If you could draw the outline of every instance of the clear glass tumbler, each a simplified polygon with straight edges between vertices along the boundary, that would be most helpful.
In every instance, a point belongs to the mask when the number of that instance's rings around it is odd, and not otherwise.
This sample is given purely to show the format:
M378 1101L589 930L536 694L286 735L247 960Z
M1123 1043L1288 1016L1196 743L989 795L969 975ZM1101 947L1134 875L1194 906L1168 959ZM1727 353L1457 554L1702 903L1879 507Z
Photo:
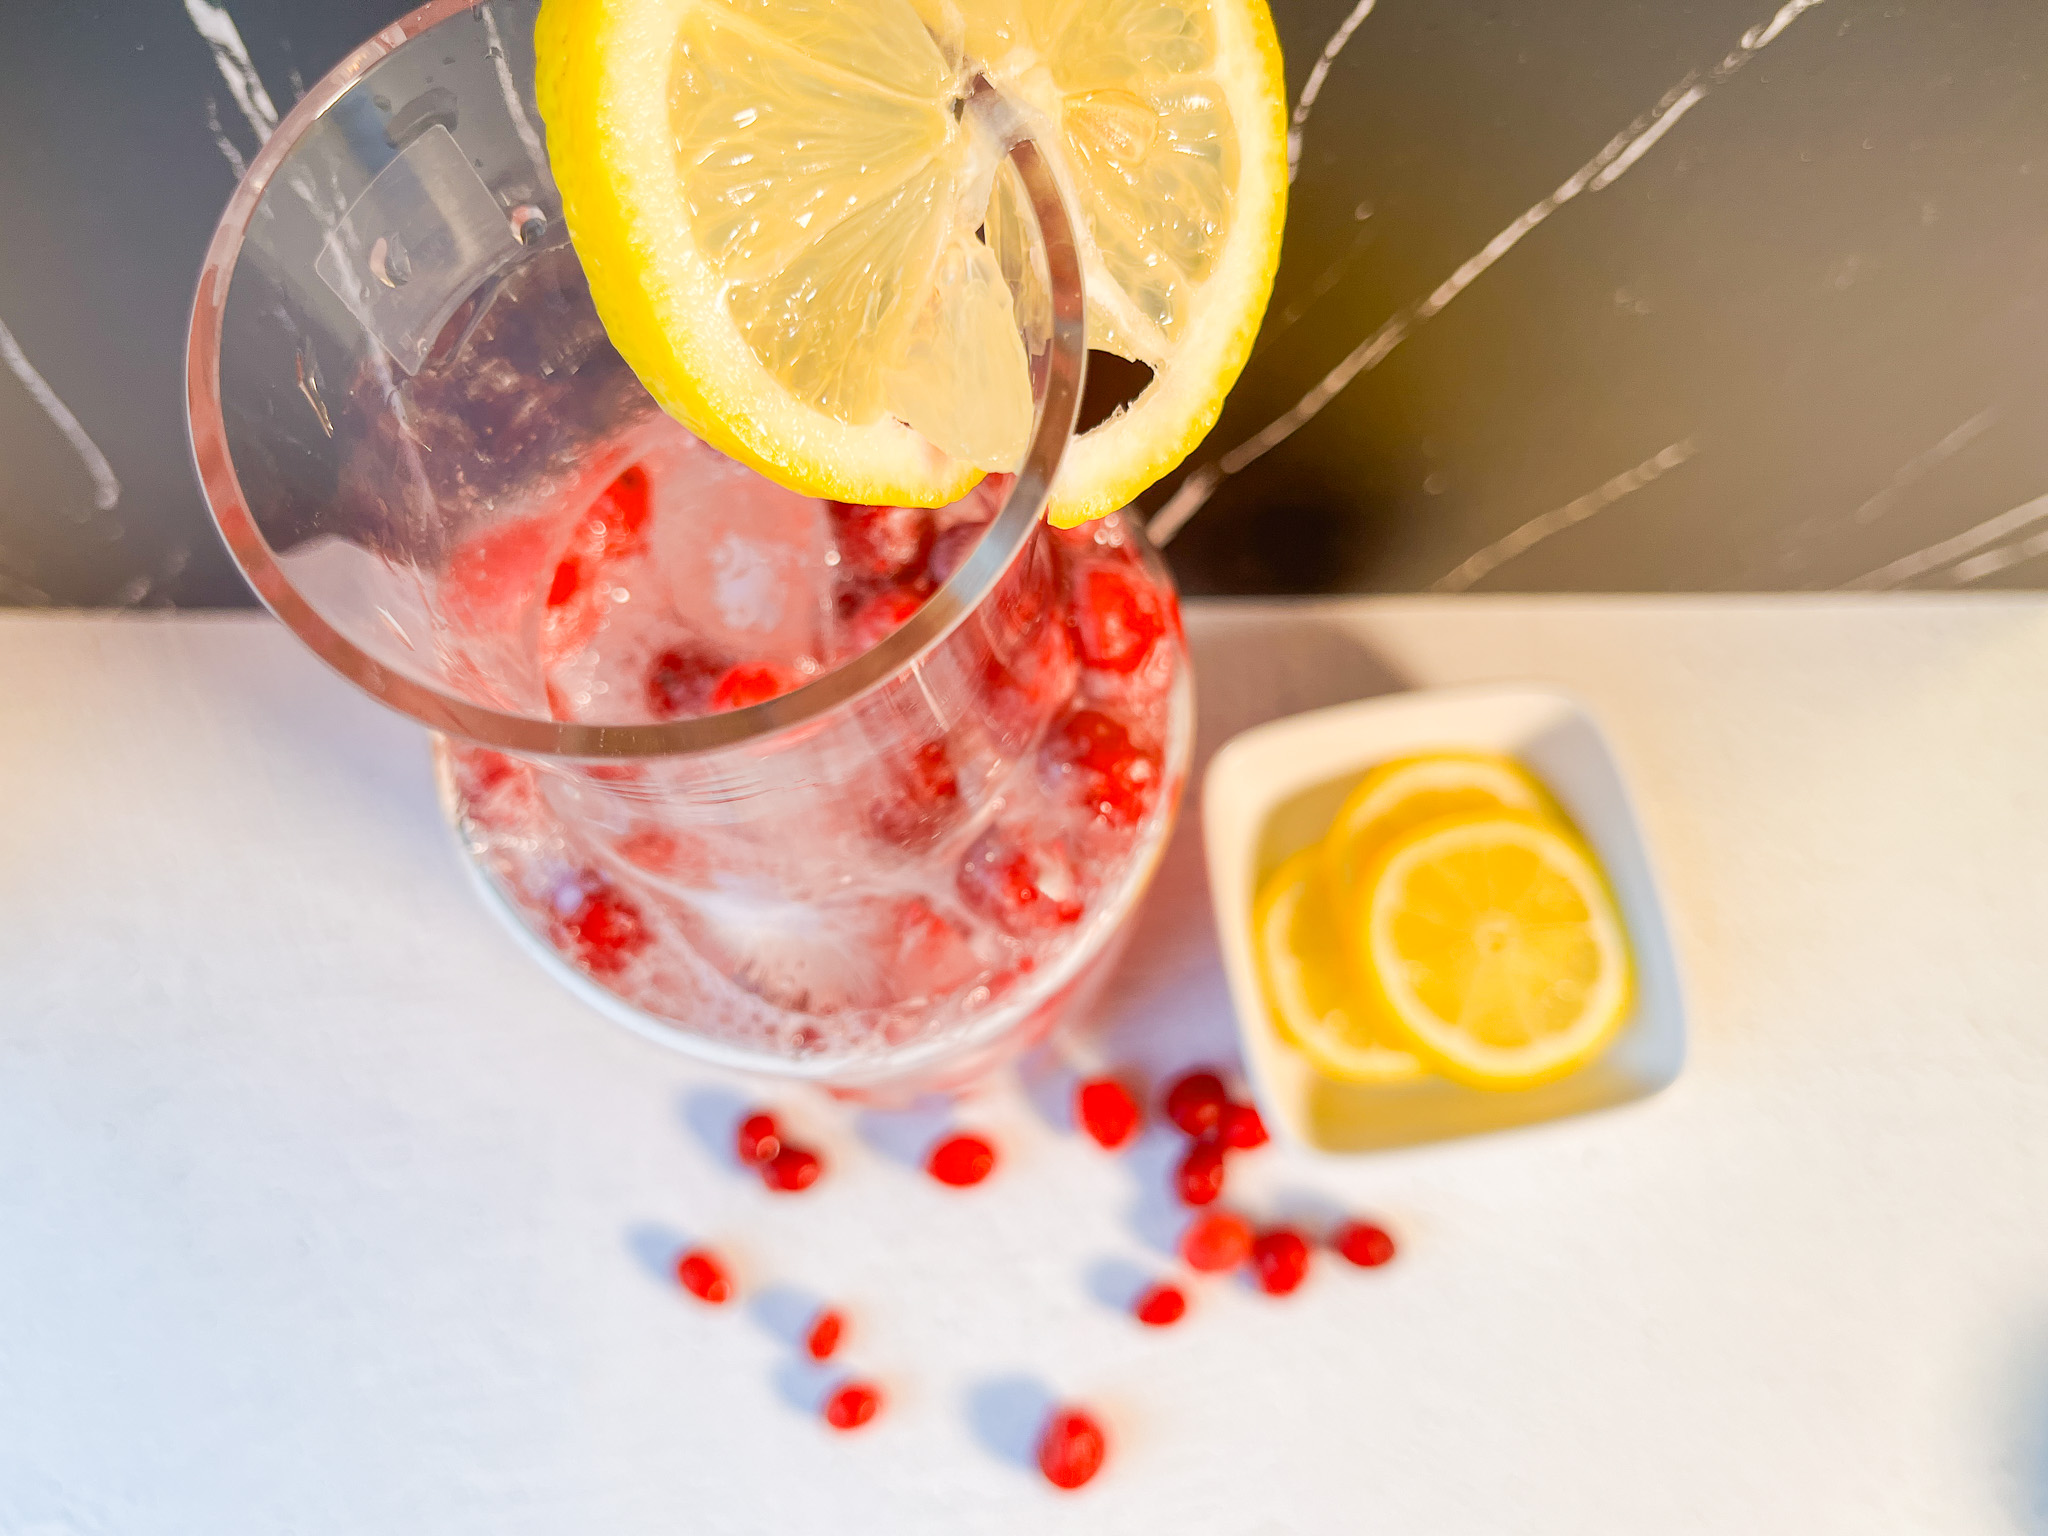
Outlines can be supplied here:
M1039 228L1034 271L1016 279L1037 415L1025 462L946 509L853 507L791 494L714 452L658 410L605 338L564 228L532 97L534 0L436 1L378 33L307 94L263 149L226 209L202 269L188 351L188 412L199 476L228 546L264 602L344 677L434 730L443 798L482 888L544 964L602 1010L697 1057L858 1093L894 1093L960 1083L1044 1033L1098 979L1166 841L1187 771L1193 722L1187 658L1170 578L1128 518L1053 531L1040 514L1077 412L1085 356L1073 235L1046 164L1026 138L1009 158Z

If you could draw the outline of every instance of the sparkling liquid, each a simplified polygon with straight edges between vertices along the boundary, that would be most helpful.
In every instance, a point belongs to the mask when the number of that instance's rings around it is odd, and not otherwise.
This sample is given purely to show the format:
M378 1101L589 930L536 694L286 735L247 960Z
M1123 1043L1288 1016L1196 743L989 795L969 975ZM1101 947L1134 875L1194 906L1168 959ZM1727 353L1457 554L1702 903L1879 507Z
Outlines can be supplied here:
M477 864L534 934L606 993L739 1061L843 1077L924 1060L963 1060L1050 1023L1128 913L1163 844L1186 771L1192 723L1184 646L1171 582L1124 518L1066 531L1038 528L993 595L912 668L832 713L731 749L681 756L569 764L444 743L442 785ZM657 417L535 508L471 537L446 560L437 603L451 666L501 706L587 723L633 724L710 714L778 696L863 653L898 628L973 550L1002 499L999 480L938 511L834 504L785 492Z

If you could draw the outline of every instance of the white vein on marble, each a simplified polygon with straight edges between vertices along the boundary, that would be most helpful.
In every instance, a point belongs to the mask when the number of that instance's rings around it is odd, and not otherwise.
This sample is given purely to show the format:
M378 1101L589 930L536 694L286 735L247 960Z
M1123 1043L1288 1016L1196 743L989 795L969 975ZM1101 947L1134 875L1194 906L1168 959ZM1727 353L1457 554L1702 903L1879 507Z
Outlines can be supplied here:
M0 546L0 600L25 606L45 606L53 604L54 600L50 594L20 576L8 563L14 558L4 546Z
M1707 91L1729 79L1803 13L1824 0L1788 0L1768 22L1748 29L1731 52L1705 73L1691 72L1547 196L1539 200L1459 267L1425 299L1393 314L1284 414L1213 462L1191 473L1147 525L1154 543L1167 544L1230 476L1240 472L1310 422L1358 376L1376 366L1419 325L1439 313L1478 278L1560 208L1587 191L1605 190L1647 153Z
M233 18L224 6L205 0L184 0L185 9L199 35L207 44L230 93L261 144L275 130L280 117L254 65Z
M206 98L206 116L207 126L215 144L238 182L246 173L246 161L240 150L227 135L221 120L217 101L210 93Z
M2033 535L1960 562L1948 572L1948 578L1953 585L1973 584L2009 567L2028 561L2048 552L2048 531Z
M122 489L111 465L80 422L26 356L4 321L0 321L0 361L4 361L32 398L63 435L84 465L94 487L94 504L100 512L110 512L118 503Z
M1939 441L1901 466L1883 488L1857 508L1852 517L1856 525L1867 526L1888 512L1904 492L1933 469L1963 450L1997 423L2001 410L1994 404L1981 410L1948 433Z
M545 167L548 163L542 143L525 109L512 74L501 34L492 7L481 7L481 15L488 42L488 52L493 64L502 97L516 135L532 163L538 167Z
M1995 544L2048 518L2048 495L2043 495L1988 519L1963 532L1902 557L1845 584L1846 590L1884 590L1896 587Z
M1297 177L1305 127L1332 66L1357 29L1373 11L1376 0L1358 0L1354 7L1325 44L1310 72L1292 112L1287 141L1288 183L1292 184Z
M1472 555L1432 585L1430 591L1448 593L1465 591L1500 566L1552 536L1589 519L1686 462L1698 452L1696 442L1689 437L1671 445L1611 479L1593 491L1525 523Z

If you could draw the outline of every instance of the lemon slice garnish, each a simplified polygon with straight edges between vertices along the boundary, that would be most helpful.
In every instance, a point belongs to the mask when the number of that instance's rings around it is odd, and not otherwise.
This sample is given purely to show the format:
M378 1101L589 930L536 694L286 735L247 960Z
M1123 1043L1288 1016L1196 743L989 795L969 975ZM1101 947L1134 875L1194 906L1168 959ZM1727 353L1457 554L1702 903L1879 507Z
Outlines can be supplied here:
M1455 817L1421 826L1385 846L1359 886L1351 928L1365 983L1397 1037L1430 1065L1457 1080L1488 1089L1522 1088L1560 1077L1591 1060L1613 1037L1631 1004L1632 974L1624 930L1603 878L1578 840L1549 820L1524 813L1493 812Z
M1280 56L1264 0L585 0L544 0L537 28L538 94L568 225L607 333L657 401L703 439L786 485L810 494L870 504L938 505L963 495L985 472L1015 468L1032 427L1029 377L1008 276L1030 289L1025 216L998 134L962 102L984 74L1037 137L1078 221L1092 345L1147 362L1155 377L1134 403L1072 444L1052 496L1055 522L1113 511L1177 464L1209 428L1247 356L1276 268L1285 197L1285 101Z
M1253 919L1255 950L1268 1007L1279 1034L1299 1048L1322 1073L1343 1081L1385 1084L1419 1077L1423 1069L1414 1055L1388 1041L1385 1030L1374 1027L1371 1003L1356 990L1343 955L1340 932L1329 906L1318 851L1312 848L1293 855L1268 878L1255 903Z
M1355 899L1359 878L1388 843L1417 827L1449 816L1499 810L1516 810L1544 816L1553 810L1549 796L1528 772L1510 758L1482 753L1438 752L1390 760L1372 769L1349 794L1336 816L1323 844L1324 870L1339 910L1348 910Z

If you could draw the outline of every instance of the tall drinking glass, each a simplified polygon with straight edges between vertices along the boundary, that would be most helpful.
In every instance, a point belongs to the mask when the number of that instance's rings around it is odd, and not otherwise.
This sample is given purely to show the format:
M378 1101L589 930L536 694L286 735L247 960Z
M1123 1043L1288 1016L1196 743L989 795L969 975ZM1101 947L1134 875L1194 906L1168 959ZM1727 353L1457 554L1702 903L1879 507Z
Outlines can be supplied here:
M434 730L442 797L482 888L544 964L611 1015L698 1057L859 1093L951 1085L1046 1031L1096 980L1163 847L1186 774L1192 727L1188 665L1172 585L1135 524L1120 516L1062 533L1040 517L1077 409L1084 358L1080 273L1066 213L1037 147L1019 138L1008 157L1039 230L1033 270L1014 277L1037 414L1025 462L937 511L827 503L786 491L709 449L657 408L604 336L564 226L532 98L534 0L435 0L366 42L297 104L250 168L223 216L201 274L188 351L188 413L199 477L230 550L267 606L349 681Z

